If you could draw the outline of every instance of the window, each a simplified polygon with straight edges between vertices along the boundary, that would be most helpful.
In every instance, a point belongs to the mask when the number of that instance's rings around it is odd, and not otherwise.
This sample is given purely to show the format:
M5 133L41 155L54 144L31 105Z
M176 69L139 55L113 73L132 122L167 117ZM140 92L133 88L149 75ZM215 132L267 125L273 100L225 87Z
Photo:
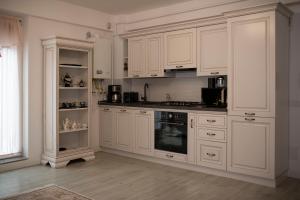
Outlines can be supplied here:
M0 16L0 159L21 155L22 153L22 105L22 96L21 89L22 84L21 67L20 63L21 59L21 28L19 20L17 18L5 16Z

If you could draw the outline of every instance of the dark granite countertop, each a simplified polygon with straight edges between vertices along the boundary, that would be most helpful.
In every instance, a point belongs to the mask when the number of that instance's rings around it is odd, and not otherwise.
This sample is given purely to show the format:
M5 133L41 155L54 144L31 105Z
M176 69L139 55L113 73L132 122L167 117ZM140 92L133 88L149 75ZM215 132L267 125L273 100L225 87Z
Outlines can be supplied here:
M199 104L195 105L187 106L180 106L168 105L164 104L161 102L145 102L125 103L113 103L102 101L98 101L98 105L114 106L127 107L135 107L148 108L167 109L185 110L204 111L225 112L227 112L227 108L225 107L215 107L204 105Z

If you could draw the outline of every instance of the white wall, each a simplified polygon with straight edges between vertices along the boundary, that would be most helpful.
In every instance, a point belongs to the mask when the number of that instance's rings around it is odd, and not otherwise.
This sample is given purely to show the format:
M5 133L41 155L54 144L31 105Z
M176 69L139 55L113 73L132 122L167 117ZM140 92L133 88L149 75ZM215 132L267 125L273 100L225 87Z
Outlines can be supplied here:
M28 132L28 153L29 159L25 161L17 162L4 165L0 165L0 171L2 171L28 165L39 164L41 157L43 144L42 140L43 136L43 74L43 53L41 43L41 38L44 38L50 35L56 35L79 39L85 39L86 35L86 32L90 31L96 33L100 36L110 37L111 33L102 31L98 29L94 29L81 26L34 17L29 16L24 20L25 36L24 40L25 42L25 53L28 57L25 59L24 72L29 77L25 77L25 80L28 79L28 95L25 95L25 103L29 103L25 107L25 109L28 105L28 115L24 117L28 120L28 126L26 132ZM92 134L92 146L96 148L100 145L98 145L97 133Z

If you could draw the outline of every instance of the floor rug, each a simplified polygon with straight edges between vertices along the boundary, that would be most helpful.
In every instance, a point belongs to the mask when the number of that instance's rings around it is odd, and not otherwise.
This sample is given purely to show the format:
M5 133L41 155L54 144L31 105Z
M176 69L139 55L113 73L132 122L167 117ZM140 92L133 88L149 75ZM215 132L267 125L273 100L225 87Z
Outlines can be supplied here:
M30 191L25 192L18 194L3 198L0 198L2 200L90 200L92 199L83 196L74 192L68 190L64 188L54 185L49 185L41 188L37 188Z

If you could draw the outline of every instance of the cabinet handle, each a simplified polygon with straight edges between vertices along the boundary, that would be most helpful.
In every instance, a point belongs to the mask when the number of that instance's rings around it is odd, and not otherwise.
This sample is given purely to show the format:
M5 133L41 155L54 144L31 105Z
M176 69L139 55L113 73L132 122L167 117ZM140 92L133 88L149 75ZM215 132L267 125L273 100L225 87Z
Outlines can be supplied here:
M205 120L209 123L215 123L217 121L215 120Z
M124 109L119 110L122 112L126 112L128 110Z
M208 155L210 157L215 157L217 155L214 153L206 153L206 155Z
M192 118L191 120L191 128L194 128L193 124L194 120Z
M104 111L109 111L111 109L108 108L104 108Z
M176 68L183 68L183 66L176 66Z
M133 75L133 77L137 78L138 77L140 76L138 75Z
M246 111L245 115L248 116L255 116L255 113L247 113Z
M215 133L207 132L206 134L209 136L216 136L216 134Z
M244 119L247 121L255 121L255 118L251 118L247 117Z
M175 155L167 154L166 153L166 157L171 158L175 157L173 156Z
M146 114L148 112L146 111L141 110L140 113L142 114Z
M152 74L149 76L154 77L159 76L156 74Z
M220 73L218 72L212 72L209 74L214 75L218 75Z
M103 74L103 71L101 70L96 70L96 74Z

